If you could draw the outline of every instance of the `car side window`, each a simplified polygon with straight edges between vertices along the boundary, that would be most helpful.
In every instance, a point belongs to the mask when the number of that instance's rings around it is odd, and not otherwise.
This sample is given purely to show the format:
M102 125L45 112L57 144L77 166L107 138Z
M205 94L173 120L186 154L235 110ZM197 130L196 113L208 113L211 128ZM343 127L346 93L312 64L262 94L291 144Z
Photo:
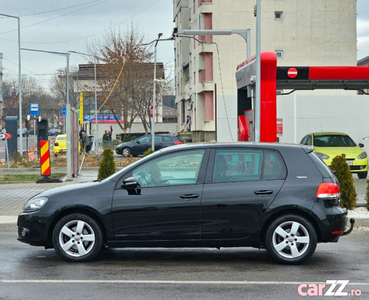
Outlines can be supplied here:
M195 151L190 151L174 153L159 157L140 166L133 170L132 176L136 178L141 187L161 186L184 185L197 183L199 172L205 151L203 150L193 150Z
M171 137L167 136L163 136L163 140L166 141L170 141L173 139Z
M262 179L271 180L275 180L284 179L286 176L286 168L284 163L279 153L275 151L265 151L264 158L263 166Z
M262 150L252 149L229 149L225 150L217 150L215 154L215 158L213 170L213 174L212 181L215 182L246 181L247 180L260 180L261 176L261 171L263 152Z
M312 136L309 135L305 136L302 140L300 144L307 145L311 145L311 137Z

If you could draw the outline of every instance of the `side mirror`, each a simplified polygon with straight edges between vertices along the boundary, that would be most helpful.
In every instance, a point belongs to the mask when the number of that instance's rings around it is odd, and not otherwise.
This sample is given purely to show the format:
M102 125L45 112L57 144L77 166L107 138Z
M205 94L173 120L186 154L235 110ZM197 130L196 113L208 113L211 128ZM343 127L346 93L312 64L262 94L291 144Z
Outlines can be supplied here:
M122 187L128 190L131 189L136 189L138 185L138 182L136 178L134 177L129 177L125 179L124 178L122 185Z
M357 144L359 145L359 147L363 148L364 146L364 144L362 143Z

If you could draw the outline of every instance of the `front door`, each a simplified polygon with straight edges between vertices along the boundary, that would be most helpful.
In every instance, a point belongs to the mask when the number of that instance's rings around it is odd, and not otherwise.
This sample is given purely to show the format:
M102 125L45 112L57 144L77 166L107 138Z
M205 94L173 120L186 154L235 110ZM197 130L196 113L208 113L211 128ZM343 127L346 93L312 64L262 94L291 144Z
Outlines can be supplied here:
M132 176L136 178L140 186L136 193L130 193L118 183L113 198L112 216L115 239L154 241L196 240L200 239L200 205L203 187L203 179L200 170L203 166L204 150L193 150L195 151L179 152L163 155L147 162L123 177Z

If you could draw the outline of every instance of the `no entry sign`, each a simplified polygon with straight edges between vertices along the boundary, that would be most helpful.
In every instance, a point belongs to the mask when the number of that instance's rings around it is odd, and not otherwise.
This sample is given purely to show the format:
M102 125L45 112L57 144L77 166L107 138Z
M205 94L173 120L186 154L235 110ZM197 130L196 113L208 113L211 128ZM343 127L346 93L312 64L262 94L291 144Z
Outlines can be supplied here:
M298 72L296 68L289 68L287 72L288 77L291 78L295 78L298 74Z

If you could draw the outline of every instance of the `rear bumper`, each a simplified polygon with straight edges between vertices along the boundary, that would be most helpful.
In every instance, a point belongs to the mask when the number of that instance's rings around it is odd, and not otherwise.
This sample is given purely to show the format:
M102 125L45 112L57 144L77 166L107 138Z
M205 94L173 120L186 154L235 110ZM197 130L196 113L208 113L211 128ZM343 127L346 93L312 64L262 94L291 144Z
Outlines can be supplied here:
M339 238L343 235L346 230L346 228L348 220L347 215L347 211L345 211L345 212L341 214L327 215L325 220L323 220L322 224L323 224L321 228L320 229L320 241L323 242L337 242Z

